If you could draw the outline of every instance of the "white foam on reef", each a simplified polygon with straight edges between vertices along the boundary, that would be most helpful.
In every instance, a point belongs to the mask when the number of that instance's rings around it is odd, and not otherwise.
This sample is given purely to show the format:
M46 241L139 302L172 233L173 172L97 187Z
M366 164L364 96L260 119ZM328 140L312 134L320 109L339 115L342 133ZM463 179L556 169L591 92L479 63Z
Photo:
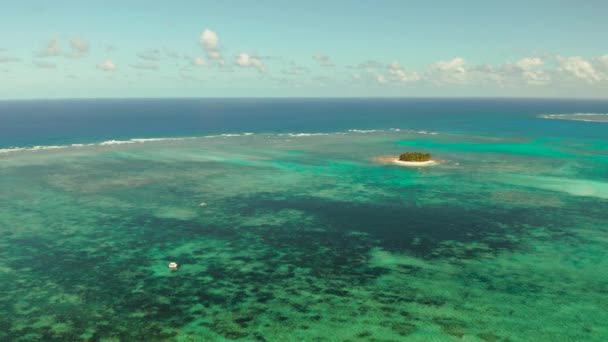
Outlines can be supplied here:
M286 133L278 134L279 136L300 137L320 136L337 135L345 135L349 133L362 134L371 133L394 132L399 132L412 133L427 135L436 135L439 133L430 131L422 130L417 131L415 130L396 128L392 128L388 129L354 129L350 129L346 131L326 133L324 132L302 132Z
M15 148L10 148L0 149L0 153L8 153L21 151L26 150L26 148L18 147L13 147Z
M284 134L279 134L279 136L300 137L319 136L326 136L332 134L330 133L286 133Z
M80 143L64 145L53 145L25 147L15 147L0 149L0 154L27 151L54 150L58 149L75 148L79 148L93 146L107 146L118 145L131 144L151 142L158 141L165 141L180 140L193 139L193 137L184 137L182 138L135 138L127 140L109 140L98 143L94 143L84 144Z
M103 146L114 145L131 144L136 142L129 140L122 140L124 141L118 140L110 140L102 142L99 145Z
M210 135L194 137L174 137L152 138L135 138L123 140L119 140L113 139L104 141L97 143L90 143L86 144L80 143L61 145L55 145L24 147L11 147L0 149L0 154L5 154L9 153L33 151L50 150L72 148L78 148L94 146L113 146L165 141L176 141L200 138L221 138L242 137L251 136L255 134L251 132L246 132L242 133L227 133L215 135ZM345 135L351 133L359 134L364 133L391 132L400 132L435 135L439 133L426 131L418 131L406 129L395 128L391 128L386 130L378 129L372 129L368 130L360 129L351 129L347 131L333 132L299 132L272 134L268 135L280 136L299 137L329 136L332 135Z
M10 148L0 149L0 153L7 153L23 151L30 151L49 150L62 149L72 147L76 147L77 143L73 145L50 145L44 146L22 147L16 147ZM80 145L82 144L77 144Z
M347 131L355 133L371 133L385 131L383 130L377 130L373 129L369 130L352 129Z
M117 140L113 139L104 141L97 143L82 144L82 143L62 145L33 146L31 147L12 147L0 149L0 154L28 151L50 150L57 149L76 148L94 146L108 146L132 144L139 144L151 142L170 141L178 141L198 138L196 137L166 137L162 138L135 138L124 140ZM254 134L249 132L241 134L227 134L204 136L205 138L222 137L231 137L250 136Z
M181 138L135 138L127 140L110 140L99 143L98 145L102 146L127 144L140 143L160 141L177 141L181 140L192 139L192 137L185 137Z
M210 138L229 137L233 137L250 136L255 134L253 133L248 132L240 134L238 133L229 133L216 135L212 135L202 136L205 138Z
M569 114L547 114L539 115L540 118L549 119L565 120L578 121L591 122L604 123L608 123L608 113L571 113Z

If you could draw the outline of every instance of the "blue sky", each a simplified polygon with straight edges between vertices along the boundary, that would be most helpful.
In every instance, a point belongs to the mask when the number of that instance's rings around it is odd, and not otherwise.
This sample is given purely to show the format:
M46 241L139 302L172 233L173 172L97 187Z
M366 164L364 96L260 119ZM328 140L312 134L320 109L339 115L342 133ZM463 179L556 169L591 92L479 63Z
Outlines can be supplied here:
M608 97L608 1L433 1L228 1L14 1L6 0L1 4L0 37L0 98L183 97L260 96L473 96Z

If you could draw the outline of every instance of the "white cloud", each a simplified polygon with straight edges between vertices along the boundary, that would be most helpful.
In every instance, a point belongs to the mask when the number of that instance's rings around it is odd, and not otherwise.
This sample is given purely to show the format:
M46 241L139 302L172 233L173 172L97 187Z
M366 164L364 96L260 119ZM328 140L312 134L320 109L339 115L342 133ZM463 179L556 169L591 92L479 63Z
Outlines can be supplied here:
M529 58L524 58L516 62L515 65L519 70L517 70L517 76L521 77L524 82L530 85L542 85L548 83L550 79L549 75L545 71L541 69L544 65L544 61L537 57L527 57Z
M85 40L81 38L74 38L69 41L72 52L66 56L73 58L78 58L82 57L88 53L90 49L90 47L89 43Z
M219 38L217 34L215 32L208 29L205 29L202 33L200 37L200 42L203 46L205 49L216 50L218 47L219 42Z
M431 65L427 76L431 82L441 84L461 84L466 83L467 73L465 59L458 57L447 61L439 61Z
M254 56L250 56L249 54L245 53L241 53L237 58L236 64L242 67L255 67L258 71L262 73L266 71L266 68L262 61L258 57Z
M362 72L349 75L356 81L362 81L375 84L405 83L418 81L422 79L421 75L417 72L406 71L398 62L393 62L388 64L377 61L369 60L354 66L349 67L351 68L358 69Z
M551 80L551 73L544 68L546 62L542 59L537 57L526 57L515 62L496 65L491 65L485 64L468 66L464 65L464 73L461 84L480 85L497 85L501 87L508 86L514 86L531 85L538 86L548 84ZM457 82L443 82L446 83L459 83ZM434 80L429 78L430 82Z
M568 57L564 57L558 56L557 59L559 66L560 71L562 71L574 77L585 81L591 83L596 82L601 80L602 78L600 73L596 71L592 64L583 58L578 56Z
M333 67L336 65L330 60L329 56L322 54L318 53L314 55L313 54L313 59L320 63L321 66L326 67Z
M198 56L194 58L193 63L196 66L206 66L208 65L207 61L205 61L202 57L198 57Z
M521 69L513 64L509 64L497 66L483 64L481 65L476 65L472 66L467 69L467 78L473 81L471 83L486 84L490 83L492 84L496 84L503 87L507 81L511 82L520 83L520 81L516 81L521 77Z
M595 59L595 62L597 66L597 69L603 71L605 80L606 79L608 79L608 54L602 56L600 56Z
M516 65L523 70L531 70L535 68L543 65L545 63L539 58L535 57L533 58L524 58L515 63L517 64Z
M381 74L376 74L375 77L375 81L378 83L382 84L387 83L387 80L385 76Z
M45 47L40 50L37 54L38 57L50 57L57 56L61 55L62 51L60 44L59 46L59 41L55 38L53 38L47 43Z
M116 66L113 61L109 60L107 60L97 65L97 68L101 70L110 72L116 70Z
M220 52L219 47L219 38L216 32L206 29L200 34L199 41L205 51L206 55L209 60L217 61L218 63L223 64L223 58Z
M394 63L389 64L388 71L388 75L390 80L401 82L408 82L417 81L421 79L420 75L415 72L406 72L400 64L396 62L392 62Z

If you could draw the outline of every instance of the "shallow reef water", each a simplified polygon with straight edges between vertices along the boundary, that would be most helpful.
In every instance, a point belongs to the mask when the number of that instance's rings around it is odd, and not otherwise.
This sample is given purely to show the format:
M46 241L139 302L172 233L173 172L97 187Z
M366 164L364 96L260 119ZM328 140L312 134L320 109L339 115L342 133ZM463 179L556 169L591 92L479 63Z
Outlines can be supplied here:
M608 141L573 139L540 139L391 130L311 134L246 134L16 151L0 155L0 341L192 341L211 340L280 341L607 341L608 337ZM374 163L375 156L398 154L406 150L424 150L442 162L432 167L418 168ZM180 265L176 272L166 267L172 260Z

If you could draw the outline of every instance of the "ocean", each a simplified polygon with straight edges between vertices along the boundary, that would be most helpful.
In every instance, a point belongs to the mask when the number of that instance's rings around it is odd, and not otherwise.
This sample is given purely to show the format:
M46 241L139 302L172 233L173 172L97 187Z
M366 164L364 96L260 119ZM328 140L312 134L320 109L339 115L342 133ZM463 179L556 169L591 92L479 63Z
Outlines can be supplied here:
M0 101L0 341L497 341L608 341L608 101L531 99L155 99ZM409 167L383 161L402 152L430 152L437 165ZM170 261L178 263L178 270L168 268Z

